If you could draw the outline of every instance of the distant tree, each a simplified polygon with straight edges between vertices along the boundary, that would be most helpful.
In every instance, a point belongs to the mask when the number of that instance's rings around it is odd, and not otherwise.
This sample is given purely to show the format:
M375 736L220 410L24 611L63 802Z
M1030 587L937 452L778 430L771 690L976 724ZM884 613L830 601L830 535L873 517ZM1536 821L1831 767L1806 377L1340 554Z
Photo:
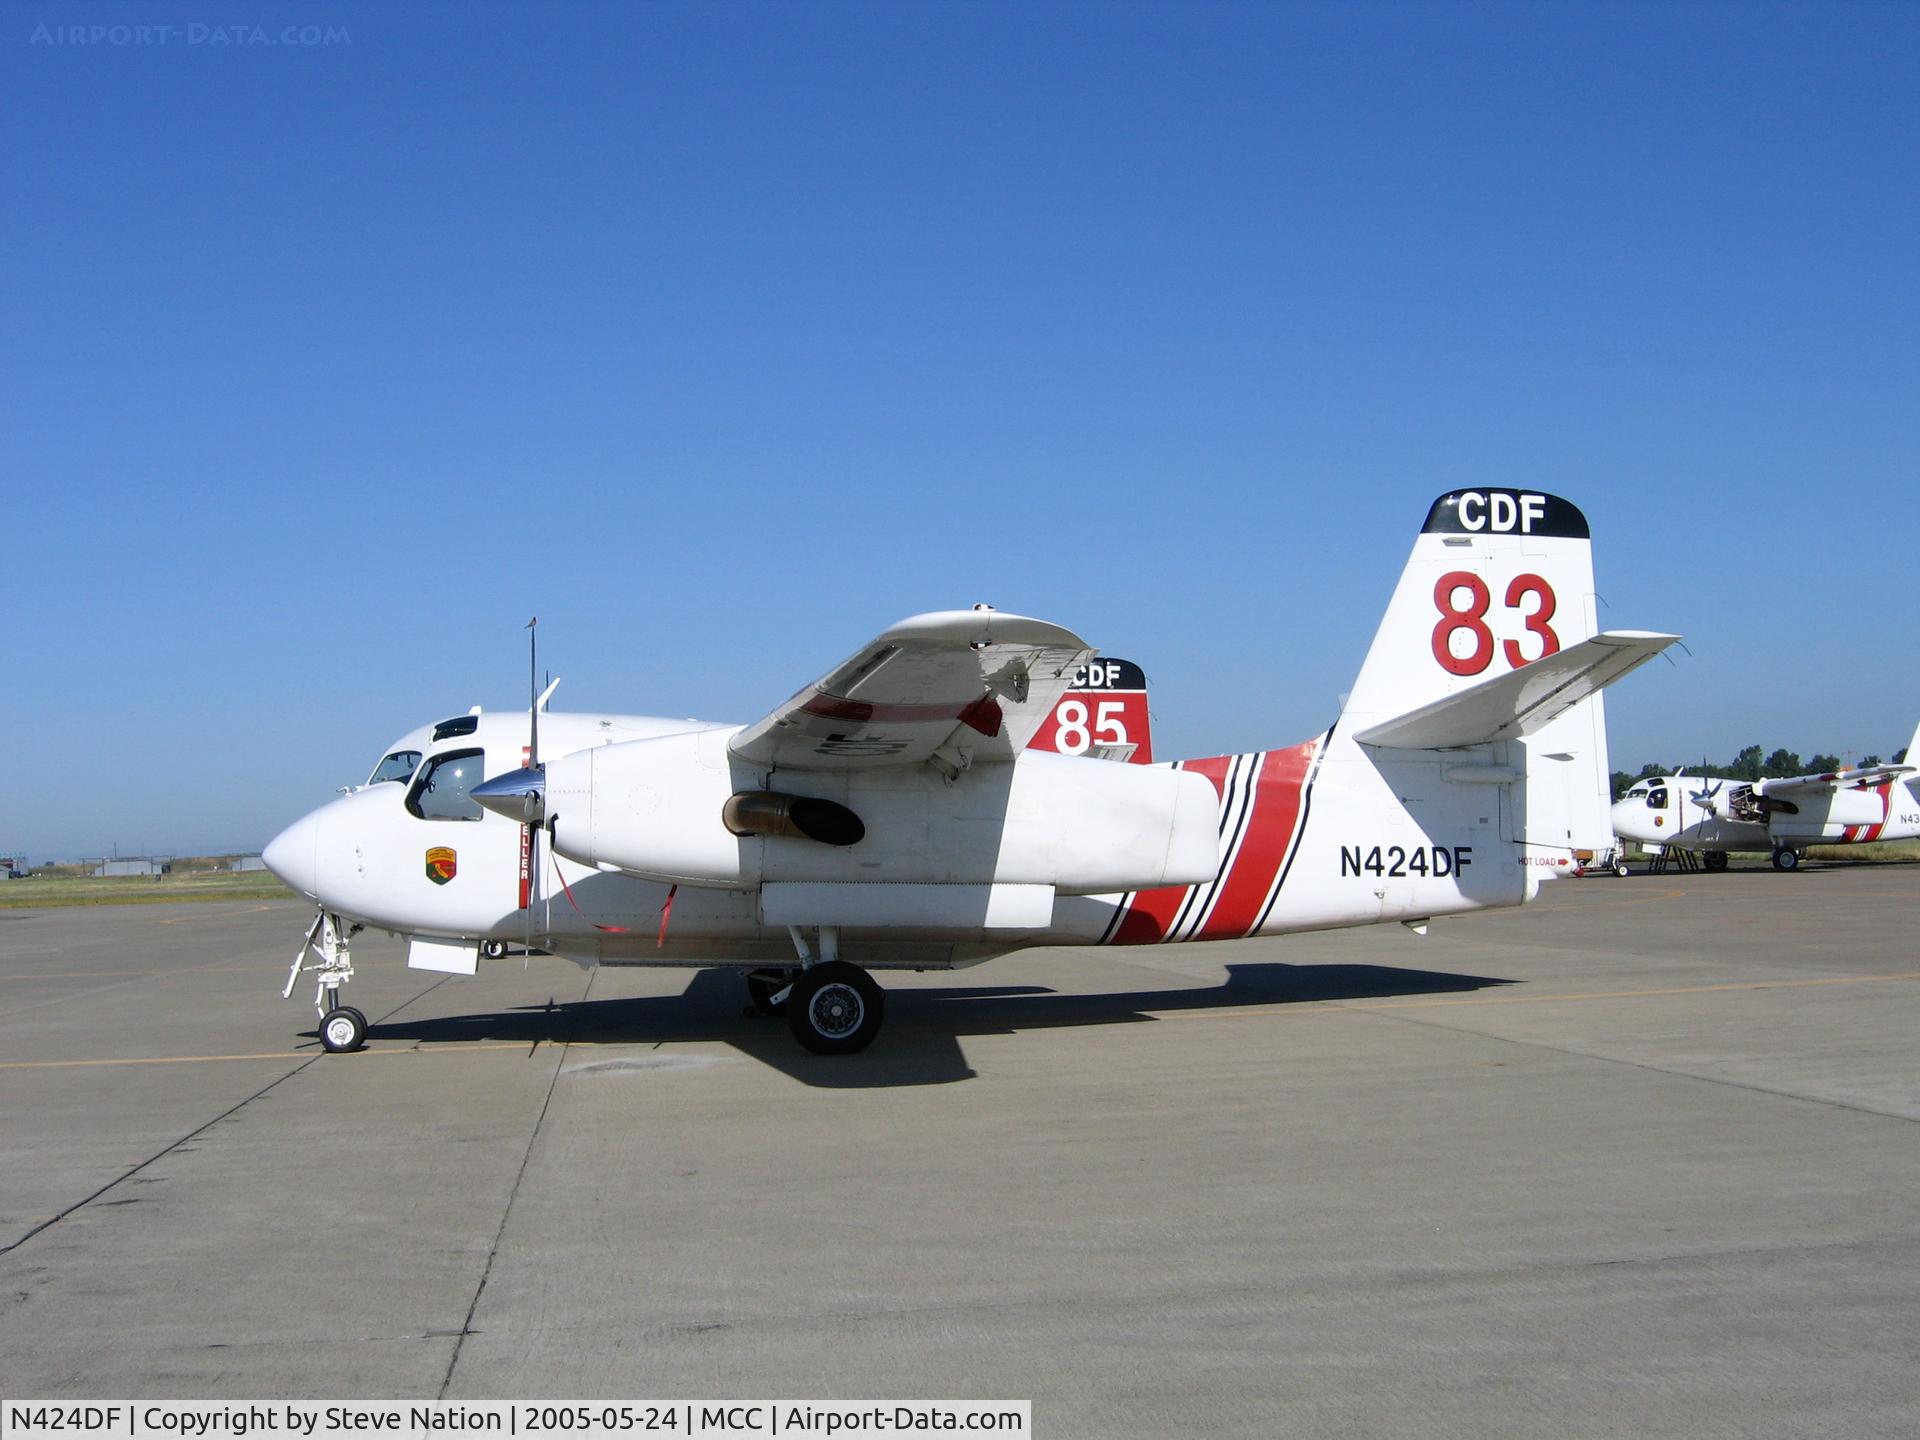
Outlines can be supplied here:
M1762 751L1758 745L1751 745L1740 751L1728 769L1730 777L1752 782L1762 778Z
M1891 763L1899 764L1905 762L1908 752L1908 747L1903 747L1894 753Z
M1877 754L1864 757L1859 763L1862 768L1872 767L1883 763ZM1894 763L1899 763L1899 756L1896 755Z
M1663 776L1671 773L1670 768L1655 762L1650 762L1643 765L1636 779L1643 779Z
M1776 776L1789 776L1801 773L1803 769L1802 763L1798 754L1781 748L1771 753L1762 763L1762 774Z
M1810 772L1826 773L1838 771L1844 768L1843 763L1839 757L1828 754L1814 756L1806 762Z
M1633 784L1636 777L1626 771L1613 771L1610 778L1613 798L1618 799L1622 797L1627 789Z

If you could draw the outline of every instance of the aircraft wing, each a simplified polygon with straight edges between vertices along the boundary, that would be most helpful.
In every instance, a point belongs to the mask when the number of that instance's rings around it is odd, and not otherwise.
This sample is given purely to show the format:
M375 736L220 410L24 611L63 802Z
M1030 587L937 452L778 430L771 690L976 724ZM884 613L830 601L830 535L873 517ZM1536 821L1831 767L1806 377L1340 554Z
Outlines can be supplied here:
M1374 726L1355 737L1365 744L1400 749L1449 749L1521 737L1540 729L1581 701L1634 670L1678 640L1679 636L1622 630L1603 633L1521 667Z
M1755 795L1778 796L1797 793L1805 794L1866 785L1915 773L1920 767L1906 764L1885 764L1822 774L1766 779L1756 782L1752 788Z
M731 753L750 763L783 768L844 770L932 762L962 769L971 764L1007 761L1023 750L1094 650L1072 632L1044 621L990 610L932 612L898 622L822 678L734 736Z

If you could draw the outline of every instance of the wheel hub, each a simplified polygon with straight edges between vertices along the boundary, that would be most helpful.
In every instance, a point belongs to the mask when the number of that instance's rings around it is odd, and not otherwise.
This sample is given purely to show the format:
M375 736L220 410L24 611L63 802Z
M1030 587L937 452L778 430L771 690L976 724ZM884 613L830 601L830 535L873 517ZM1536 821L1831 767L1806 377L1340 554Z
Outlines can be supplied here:
M813 1025L821 1034L836 1038L849 1034L859 1027L864 1013L864 1006L858 993L849 985L833 984L822 988L814 997L809 1012Z

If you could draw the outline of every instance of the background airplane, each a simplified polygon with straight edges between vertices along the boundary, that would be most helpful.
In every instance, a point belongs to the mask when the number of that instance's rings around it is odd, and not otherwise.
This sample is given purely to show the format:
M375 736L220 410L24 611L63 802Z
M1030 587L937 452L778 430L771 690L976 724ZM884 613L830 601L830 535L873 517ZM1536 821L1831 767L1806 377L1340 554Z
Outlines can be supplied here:
M1638 779L1611 808L1616 835L1639 843L1701 853L1709 870L1725 870L1729 851L1769 850L1776 869L1796 869L1806 845L1858 843L1920 836L1920 768L1913 764L1920 735L1919 727L1904 754L1907 763L1876 765L1825 773L1742 782L1678 774Z
M820 1054L862 1049L880 1029L885 997L868 970L958 968L1031 945L1158 944L1426 919L1531 899L1544 876L1571 872L1577 851L1610 844L1602 690L1672 643L1672 635L1598 631L1588 524L1576 506L1544 493L1486 489L1446 494L1433 504L1340 717L1326 733L1283 749L1162 764L1117 764L1075 750L1141 756L1120 708L1066 708L1091 682L1092 647L1059 625L982 608L905 619L751 725L541 712L552 687L525 712L471 713L416 730L389 748L366 785L295 822L265 849L268 867L319 905L287 988L314 951L322 1042L330 1051L357 1048L367 1021L337 995L352 973L350 937L366 925L407 937L411 967L471 975L482 957L524 946L592 964L729 966L742 971L754 1007L784 1014L797 1041ZM1030 743L1050 727L1051 753Z

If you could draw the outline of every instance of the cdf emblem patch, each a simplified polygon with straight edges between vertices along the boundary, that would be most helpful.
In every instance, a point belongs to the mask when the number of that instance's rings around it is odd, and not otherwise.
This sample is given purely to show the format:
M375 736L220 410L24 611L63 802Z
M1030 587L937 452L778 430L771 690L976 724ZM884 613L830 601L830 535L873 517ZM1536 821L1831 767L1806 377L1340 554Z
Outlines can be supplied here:
M428 849L425 854L425 872L428 879L438 885L444 885L454 878L457 872L457 853L453 848L441 846Z

